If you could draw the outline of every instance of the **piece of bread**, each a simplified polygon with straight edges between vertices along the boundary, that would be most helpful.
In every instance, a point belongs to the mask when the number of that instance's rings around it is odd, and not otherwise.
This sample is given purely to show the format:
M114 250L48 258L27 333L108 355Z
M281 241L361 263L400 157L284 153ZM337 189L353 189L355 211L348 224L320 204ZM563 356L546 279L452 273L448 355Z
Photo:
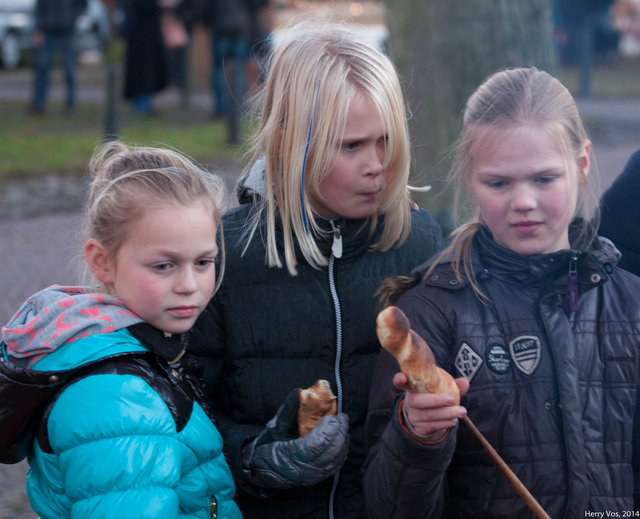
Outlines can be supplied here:
M432 352L426 341L410 328L410 322L402 310L395 306L390 306L379 313L376 321L378 338L383 348L396 358L403 373L407 376L409 389L419 393L448 393L454 397L454 405L458 405L460 400L459 388L450 374L437 366Z
M329 382L327 380L319 379L311 387L299 390L299 406L297 415L299 435L303 437L311 431L320 421L324 416L337 414L337 398L332 392Z

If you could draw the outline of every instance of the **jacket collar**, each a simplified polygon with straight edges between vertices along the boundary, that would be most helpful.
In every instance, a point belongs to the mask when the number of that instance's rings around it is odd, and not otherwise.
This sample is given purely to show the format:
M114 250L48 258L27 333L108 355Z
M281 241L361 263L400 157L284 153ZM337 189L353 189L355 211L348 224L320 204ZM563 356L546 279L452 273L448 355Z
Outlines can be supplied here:
M544 284L554 279L566 281L571 261L575 260L579 283L583 290L605 281L614 269L621 255L608 239L599 237L585 247L580 230L583 226L577 218L571 225L569 235L572 248L548 254L528 255L521 255L501 246L495 242L488 228L482 226L476 234L471 252L472 268L477 278L481 279L493 276L528 286L534 286ZM466 280L453 284L448 281L455 278L452 265L454 259L452 254L447 254L435 271L440 277L436 284L448 285L459 287L466 285ZM422 277L434 260L434 258L414 271L414 275Z
M186 350L186 340L187 334L174 334L166 335L158 329L145 322L128 327L129 332L149 349L170 364L174 364L178 362Z
M592 285L594 279L605 280L617 264L620 254L609 240L598 237L588 244L580 231L585 226L577 219L570 225L569 234L571 248L547 254L525 255L518 254L497 244L488 229L484 227L478 232L474 249L474 265L478 265L482 272L489 270L502 277L509 278L521 283L532 284L546 283L550 279L567 277L571 266L575 266L581 284Z
M315 239L322 253L328 258L331 254L331 248L335 237L341 236L342 240L343 251L342 258L344 259L358 257L365 253L372 242L369 232L369 224L367 220L363 219L354 220L344 219L330 221L322 219L317 219L316 222L321 229L322 234ZM380 234L380 224L374 234L374 239Z

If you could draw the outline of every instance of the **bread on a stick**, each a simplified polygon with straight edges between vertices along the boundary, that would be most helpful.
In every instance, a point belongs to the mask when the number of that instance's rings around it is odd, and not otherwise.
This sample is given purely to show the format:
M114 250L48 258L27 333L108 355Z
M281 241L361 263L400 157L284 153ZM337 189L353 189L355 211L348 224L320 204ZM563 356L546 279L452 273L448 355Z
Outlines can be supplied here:
M299 390L299 406L297 415L299 435L303 437L311 431L320 421L324 416L337 414L337 398L332 392L329 382L327 380L319 379L311 387Z
M432 352L426 341L410 328L410 322L402 310L395 306L390 306L379 313L376 321L378 338L383 348L396 358L403 373L407 376L409 388L414 392L423 393L447 393L454 397L454 405L458 405L460 400L459 388L450 374L437 366Z

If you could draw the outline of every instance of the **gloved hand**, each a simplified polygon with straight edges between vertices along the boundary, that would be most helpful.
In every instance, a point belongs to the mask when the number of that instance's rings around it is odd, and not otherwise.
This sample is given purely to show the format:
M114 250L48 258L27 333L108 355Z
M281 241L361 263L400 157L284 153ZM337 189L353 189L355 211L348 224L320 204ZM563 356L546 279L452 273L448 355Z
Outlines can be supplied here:
M333 416L326 416L303 438L299 437L297 429L298 389L294 389L288 396L284 403L256 439L243 448L243 472L247 481L259 487L273 489L284 489L299 486L307 486L316 484L337 472L343 465L347 457L349 441L348 428L348 416L343 413Z

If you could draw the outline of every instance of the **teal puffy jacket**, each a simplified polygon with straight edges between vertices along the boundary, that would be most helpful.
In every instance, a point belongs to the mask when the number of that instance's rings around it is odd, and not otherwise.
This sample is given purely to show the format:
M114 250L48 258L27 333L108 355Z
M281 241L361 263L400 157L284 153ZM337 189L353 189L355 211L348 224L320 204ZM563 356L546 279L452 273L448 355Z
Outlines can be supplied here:
M29 460L30 468L27 478L27 490L32 507L43 519L78 518L225 518L238 519L241 515L233 499L235 489L229 469L223 457L221 436L201 406L191 398L185 417L184 395L177 406L173 397L167 398L168 393L181 391L180 371L156 359L155 363L142 360L124 372L115 366L112 372L93 374L74 382L60 393L50 410L46 424L46 442L36 439ZM118 359L123 352L144 352L148 349L126 329L95 335L67 344L36 363L34 370L67 369L101 357Z

